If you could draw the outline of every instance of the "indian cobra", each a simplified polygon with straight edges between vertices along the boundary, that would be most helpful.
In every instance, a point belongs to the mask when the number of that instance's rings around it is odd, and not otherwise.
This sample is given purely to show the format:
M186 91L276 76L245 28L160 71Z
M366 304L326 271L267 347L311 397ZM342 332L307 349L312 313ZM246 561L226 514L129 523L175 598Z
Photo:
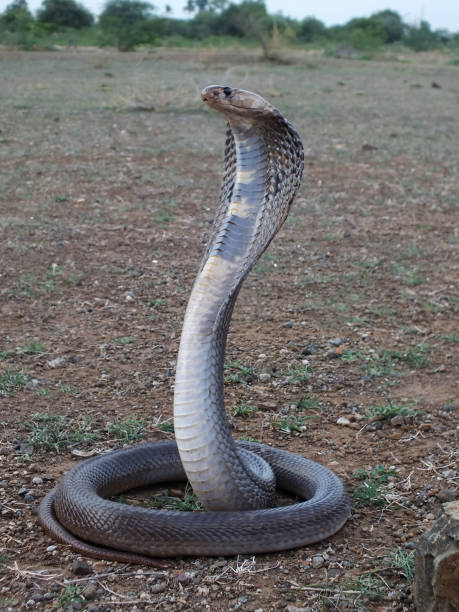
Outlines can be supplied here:
M184 555L224 555L278 551L309 544L324 539L338 531L346 521L350 512L349 500L340 479L328 469L310 460L263 444L234 441L230 433L223 401L223 374L226 340L234 304L243 280L284 222L300 183L304 164L303 148L299 135L279 111L257 94L229 87L208 86L200 96L209 106L223 113L228 122L223 179L219 205L205 253L186 311L177 363L174 400L174 418L176 441L149 443L115 451L83 462L67 473L59 484L42 501L39 513L41 523L52 536L86 555L115 560L158 565L157 557ZM187 479L205 508L202 512L156 510L117 503L106 499L134 487ZM274 507L276 483L280 488L304 500L287 506Z

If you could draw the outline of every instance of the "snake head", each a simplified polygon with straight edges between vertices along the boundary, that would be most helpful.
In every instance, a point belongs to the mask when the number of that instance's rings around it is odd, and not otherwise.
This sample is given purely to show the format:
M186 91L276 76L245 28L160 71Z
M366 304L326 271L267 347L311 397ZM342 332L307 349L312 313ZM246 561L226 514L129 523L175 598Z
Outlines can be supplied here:
M205 88L201 93L201 99L212 108L230 116L251 117L274 112L272 105L260 96L254 93L245 90L223 86L212 85Z

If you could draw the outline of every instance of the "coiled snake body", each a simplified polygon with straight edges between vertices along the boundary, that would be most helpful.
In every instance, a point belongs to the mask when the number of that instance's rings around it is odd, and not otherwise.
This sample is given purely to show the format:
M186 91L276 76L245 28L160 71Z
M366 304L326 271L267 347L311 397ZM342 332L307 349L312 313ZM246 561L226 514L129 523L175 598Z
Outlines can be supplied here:
M39 513L40 522L54 537L86 555L116 560L155 564L155 556L236 554L276 551L304 545L324 539L339 530L349 516L349 501L341 481L329 469L302 457L261 444L233 441L226 418L223 399L223 366L227 333L235 301L243 280L283 223L299 186L303 169L303 147L298 134L280 112L258 95L229 87L209 86L201 94L203 101L224 114L228 121L224 173L219 206L205 254L186 311L177 364L174 400L175 442L148 443L106 454L84 462L66 474L58 486L43 499ZM187 478L207 511L190 513L140 508L113 502L105 498L135 487ZM306 500L284 507L273 507L276 485Z

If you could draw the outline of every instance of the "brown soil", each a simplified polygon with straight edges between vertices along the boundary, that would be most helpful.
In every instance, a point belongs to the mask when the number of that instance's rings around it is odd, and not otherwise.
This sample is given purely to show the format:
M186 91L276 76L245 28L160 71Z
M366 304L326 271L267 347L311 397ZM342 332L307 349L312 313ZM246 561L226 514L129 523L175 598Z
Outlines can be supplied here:
M416 540L440 512L441 502L455 496L456 462L457 309L454 208L458 192L459 128L457 70L444 56L385 57L366 62L296 55L291 66L250 63L236 52L184 51L124 54L72 50L53 53L0 52L1 109L0 154L1 286L0 391L2 435L0 441L0 609L174 610L412 610L408 565ZM352 496L369 479L355 474L361 469L385 480L358 505L344 528L328 541L283 553L240 558L187 558L167 560L163 571L88 559L89 573L81 578L71 571L77 555L44 534L35 517L40 499L81 457L121 446L126 440L110 426L128 418L142 421L141 439L159 440L171 437L162 423L171 418L175 360L186 301L204 246L218 194L224 136L223 119L201 107L196 93L213 81L255 90L276 103L303 135L307 155L305 180L285 227L245 283L235 310L228 345L227 407L235 438L249 437L302 454L332 468L345 482ZM51 415L62 415L64 442L59 450L44 445L43 430ZM373 415L377 406L405 413L394 420ZM245 402L255 410L235 417L232 407Z

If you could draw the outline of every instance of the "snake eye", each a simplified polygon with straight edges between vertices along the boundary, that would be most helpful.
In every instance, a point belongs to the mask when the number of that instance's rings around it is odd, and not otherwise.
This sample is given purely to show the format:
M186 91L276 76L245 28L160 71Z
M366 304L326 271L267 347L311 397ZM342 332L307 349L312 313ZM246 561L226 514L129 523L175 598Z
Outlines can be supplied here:
M224 87L223 92L227 97L232 93L232 89L229 87Z

